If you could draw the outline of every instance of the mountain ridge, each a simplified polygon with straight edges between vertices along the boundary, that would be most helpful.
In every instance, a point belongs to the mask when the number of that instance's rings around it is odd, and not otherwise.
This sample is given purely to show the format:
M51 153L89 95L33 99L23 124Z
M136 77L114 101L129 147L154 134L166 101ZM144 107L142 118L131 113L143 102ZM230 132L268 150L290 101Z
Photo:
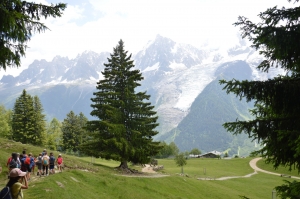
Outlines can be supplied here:
M275 68L271 70L269 74L263 74L255 69L262 59L255 50L246 45L241 39L240 44L225 51L217 49L198 49L190 45L180 44L168 38L158 35L154 40L146 45L144 49L132 56L136 68L141 70L144 79L141 83L139 90L146 91L151 96L150 101L154 106L158 116L160 125L157 129L160 133L157 139L176 128L186 117L191 111L191 107L195 100L205 89L208 85L219 77L220 73L225 72L232 76L236 73L236 69L226 71L226 64L230 65L241 61L247 64L248 68L244 75L241 71L238 78L248 75L247 78L254 79L265 79L271 76L283 72ZM91 100L96 89L96 82L103 78L101 72L109 56L108 52L97 53L90 51L85 51L73 59L58 56L54 57L52 61L40 60L35 60L28 68L24 70L16 77L10 76L3 76L0 82L0 100L7 108L12 108L15 100L24 88L32 95L38 95L43 105L45 112L48 116L48 121L52 116L62 121L72 109L75 113L83 112L89 119L95 119L90 116L91 109ZM220 94L222 89L214 91Z

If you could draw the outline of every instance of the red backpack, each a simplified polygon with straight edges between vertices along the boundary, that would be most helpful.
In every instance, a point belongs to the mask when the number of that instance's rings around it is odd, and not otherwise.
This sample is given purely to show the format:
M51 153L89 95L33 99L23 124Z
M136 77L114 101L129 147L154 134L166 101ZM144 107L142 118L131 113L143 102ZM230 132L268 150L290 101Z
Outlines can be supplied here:
M28 156L26 156L26 158L24 162L25 163L23 164L30 165L30 157Z

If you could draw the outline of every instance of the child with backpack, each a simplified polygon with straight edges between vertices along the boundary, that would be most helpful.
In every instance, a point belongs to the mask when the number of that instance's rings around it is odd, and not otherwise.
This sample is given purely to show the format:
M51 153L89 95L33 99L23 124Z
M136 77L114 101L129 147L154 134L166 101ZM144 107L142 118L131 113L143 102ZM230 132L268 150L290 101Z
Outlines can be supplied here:
M49 162L49 167L50 171L49 174L54 174L55 172L54 168L55 164L55 158L52 152L50 153Z
M21 171L26 172L27 172L27 165L26 167L25 162L26 156L25 156L22 154L21 153L19 157L21 164L21 169L20 167Z
M38 168L37 176L38 174L41 178L42 172L42 155L41 152L37 158L36 158L35 162Z
M48 175L49 161L50 158L49 157L47 154L47 152L45 152L43 157L42 158L43 171L43 175L47 175L46 176ZM46 170L46 174L45 172Z
M27 171L27 180L30 181L30 173L31 175L32 168L34 164L34 158L32 157L32 153L29 153L25 159L24 163L26 167Z
M36 163L36 157L34 156L32 156L33 160L31 171L32 174L34 174Z
M57 166L59 171L62 172L63 159L61 154L59 154L56 163L57 161Z
M12 153L12 157L10 161L9 159L7 163L8 163L9 171L14 168L20 168L21 166L20 161L19 161L17 153Z

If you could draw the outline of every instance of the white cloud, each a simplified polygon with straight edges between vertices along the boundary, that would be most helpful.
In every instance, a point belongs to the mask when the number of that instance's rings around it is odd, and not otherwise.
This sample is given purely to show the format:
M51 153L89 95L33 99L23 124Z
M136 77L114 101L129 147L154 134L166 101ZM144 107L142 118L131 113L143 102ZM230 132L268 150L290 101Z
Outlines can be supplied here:
M239 15L245 16L255 21L259 12L263 11L267 8L277 5L292 5L283 0L172 0L92 0L65 0L62 2L67 2L68 6L61 18L48 19L43 22L52 30L35 35L28 44L29 47L26 52L26 57L22 59L22 67L17 70L9 70L5 73L0 70L0 77L4 74L17 74L36 59L45 59L49 62L57 55L73 58L78 54L86 50L92 50L96 52L109 51L110 53L119 40L123 39L126 49L130 52L135 53L145 45L158 34L172 39L181 43L188 43L198 47L208 44L217 47L227 46L237 42L236 35L239 29L231 24L237 21ZM56 4L59 0L47 0ZM41 4L47 1L41 0Z

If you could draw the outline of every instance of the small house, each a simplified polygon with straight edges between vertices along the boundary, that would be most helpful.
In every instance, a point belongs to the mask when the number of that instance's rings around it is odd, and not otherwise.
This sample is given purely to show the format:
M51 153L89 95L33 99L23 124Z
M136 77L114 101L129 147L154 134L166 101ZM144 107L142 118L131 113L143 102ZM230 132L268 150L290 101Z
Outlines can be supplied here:
M220 156L222 153L218 151L213 151L203 154L199 155L198 158L220 158Z

